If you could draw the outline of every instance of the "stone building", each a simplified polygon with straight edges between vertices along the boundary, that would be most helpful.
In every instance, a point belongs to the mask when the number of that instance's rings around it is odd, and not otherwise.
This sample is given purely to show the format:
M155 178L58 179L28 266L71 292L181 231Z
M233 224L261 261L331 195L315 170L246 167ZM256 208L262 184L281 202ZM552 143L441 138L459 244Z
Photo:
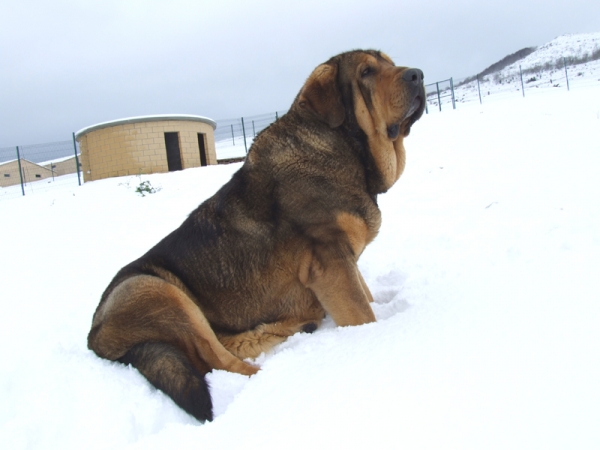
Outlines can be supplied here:
M68 174L76 173L77 169L77 162L75 156L66 157L55 159L40 163L38 164L49 169L53 172L54 176L60 176ZM79 162L80 168L81 171L81 162ZM80 158L80 155L77 156Z
M208 165L217 164L214 136L216 122L206 117L190 115L155 115L128 118L97 124L78 131L75 136L80 145L82 171L85 182L111 177L166 172Z
M23 183L28 183L52 177L52 171L48 168L24 159L20 159L21 175L19 172L19 161L15 159L15 160L0 163L0 187L5 187L20 184L22 179Z

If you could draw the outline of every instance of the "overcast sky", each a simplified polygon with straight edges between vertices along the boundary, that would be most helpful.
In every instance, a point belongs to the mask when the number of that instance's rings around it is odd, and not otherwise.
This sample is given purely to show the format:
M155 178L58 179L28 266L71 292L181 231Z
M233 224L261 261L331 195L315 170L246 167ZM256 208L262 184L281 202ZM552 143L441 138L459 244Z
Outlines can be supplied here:
M337 53L356 48L377 48L389 54L397 64L422 68L427 82L473 75L508 54L528 46L542 45L560 34L600 31L600 0L506 0L495 2L424 0L417 1L353 0L336 1L318 0L289 1L281 0L230 1L226 0L110 0L94 1L72 0L0 0L0 148L71 139L71 133L92 124L137 115L182 113L206 116L217 120L286 110L313 68Z

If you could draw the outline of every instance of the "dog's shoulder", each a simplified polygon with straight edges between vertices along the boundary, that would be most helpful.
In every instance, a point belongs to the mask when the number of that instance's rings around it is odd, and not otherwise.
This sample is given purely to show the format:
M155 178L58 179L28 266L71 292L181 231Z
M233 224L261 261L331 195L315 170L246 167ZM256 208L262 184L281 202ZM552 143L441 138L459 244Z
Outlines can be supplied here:
M292 108L289 112L257 136L246 161L240 172L240 181L233 182L263 192L263 198L252 197L253 205L259 209L267 207L275 210L288 221L300 226L310 226L336 223L338 214L357 216L378 228L380 217L375 195L370 195L368 187L368 172L365 166L360 141L341 128L333 129L319 121L311 120Z

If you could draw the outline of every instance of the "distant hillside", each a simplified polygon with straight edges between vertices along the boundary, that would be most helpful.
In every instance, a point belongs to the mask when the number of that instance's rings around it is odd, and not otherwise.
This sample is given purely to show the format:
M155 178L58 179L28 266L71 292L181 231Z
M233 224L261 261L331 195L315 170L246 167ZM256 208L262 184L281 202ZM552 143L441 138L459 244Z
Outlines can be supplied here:
M477 74L466 78L458 83L457 87L470 83L478 77L482 79L489 75L494 75L497 83L505 78L510 77L519 72L519 66L521 66L524 74L529 73L536 73L542 71L548 71L563 67L565 62L570 66L598 60L600 59L600 33L587 33L583 34L572 34L562 35L545 44L535 47L526 47L503 58Z
M519 72L519 63L524 71L526 70L530 72L537 70L541 70L548 71L562 66L565 61L567 65L572 66L600 59L600 33L587 33L585 34L569 34L560 36L545 44L537 47L535 51L518 62L512 63L502 70L507 74Z
M596 85L600 82L600 32L592 33L563 35L537 47L526 47L501 59L476 75L467 78L454 83L454 91L452 92L450 80L432 84L428 89L428 105L430 112L441 110L448 107L455 107L457 103L479 102L485 103L489 97L499 98L515 95L523 96L550 89L568 89Z
M499 71L512 64L526 57L535 51L538 47L526 47L501 59L501 60L493 64L478 74L481 77Z

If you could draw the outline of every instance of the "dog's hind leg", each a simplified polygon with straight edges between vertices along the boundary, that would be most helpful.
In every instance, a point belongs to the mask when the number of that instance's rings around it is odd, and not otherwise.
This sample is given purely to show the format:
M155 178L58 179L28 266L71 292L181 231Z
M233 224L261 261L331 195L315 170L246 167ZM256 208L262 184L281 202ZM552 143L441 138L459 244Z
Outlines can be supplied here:
M96 352L99 356L112 360L117 360L136 345L148 342L163 342L178 348L183 352L198 372L203 373L213 368L221 369L248 375L256 373L257 368L245 363L231 354L218 340L205 316L191 298L191 294L160 278L147 275L139 275L127 279L117 285L99 306L94 316L91 330L88 336L88 347Z
M101 303L96 311L88 338L88 347L101 357L134 365L155 387L164 391L183 409L201 421L211 419L212 412L210 396L203 376L213 368L221 369L248 375L256 373L258 369L242 361L229 352L218 340L203 313L193 301L190 293L160 278L146 275L139 275L127 279L118 284Z
M218 334L218 338L225 348L240 359L251 358L255 358L264 352L268 351L276 345L284 341L290 336L298 332L313 333L319 325L322 319L316 319L307 321L289 320L262 324L249 331L233 335L222 334Z
M172 345L156 342L146 342L134 346L125 353L119 360L122 364L130 364L138 369L150 383L170 396L177 405L200 421L213 420L212 403L208 386L203 374L191 365L189 360L183 352Z

